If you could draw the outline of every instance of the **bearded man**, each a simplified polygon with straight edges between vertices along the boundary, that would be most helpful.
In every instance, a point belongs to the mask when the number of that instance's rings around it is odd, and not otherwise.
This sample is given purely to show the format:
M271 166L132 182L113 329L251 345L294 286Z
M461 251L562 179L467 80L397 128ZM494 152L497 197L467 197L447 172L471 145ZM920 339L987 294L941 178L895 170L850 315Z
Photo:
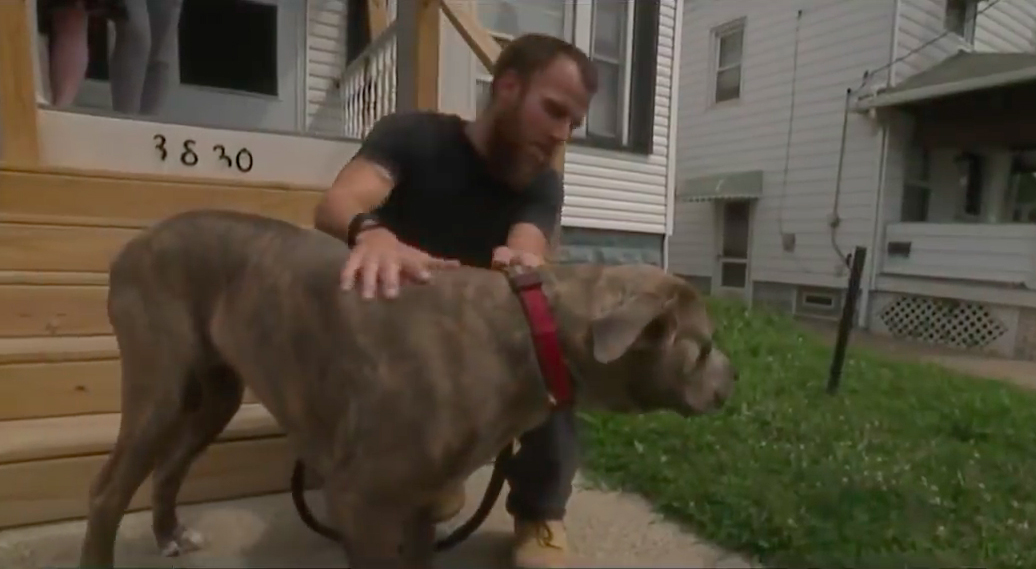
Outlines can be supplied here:
M315 212L315 227L349 242L352 252L341 275L344 289L358 288L365 298L396 297L402 281L428 281L434 269L460 264L485 267L518 263L532 267L543 262L563 204L563 189L559 175L551 166L552 156L582 122L597 86L596 70L584 52L566 41L546 35L530 34L515 39L502 51L495 65L490 100L484 112L472 123L455 116L429 112L399 113L384 117L375 125L352 160L341 171ZM562 521L577 467L575 419L571 411L558 411L542 426L522 436L520 450L509 465L507 511L514 517L516 538L514 560L517 567L564 567L567 544ZM443 496L436 512L439 522L457 516L465 502L463 487Z

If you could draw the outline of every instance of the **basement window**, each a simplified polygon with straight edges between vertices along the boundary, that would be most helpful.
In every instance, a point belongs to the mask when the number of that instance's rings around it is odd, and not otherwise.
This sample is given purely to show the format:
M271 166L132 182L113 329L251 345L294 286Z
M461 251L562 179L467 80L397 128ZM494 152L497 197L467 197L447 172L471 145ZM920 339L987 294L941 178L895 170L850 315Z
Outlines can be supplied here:
M815 293L807 293L802 296L802 304L806 306L828 309L834 308L836 304L836 299L834 295Z

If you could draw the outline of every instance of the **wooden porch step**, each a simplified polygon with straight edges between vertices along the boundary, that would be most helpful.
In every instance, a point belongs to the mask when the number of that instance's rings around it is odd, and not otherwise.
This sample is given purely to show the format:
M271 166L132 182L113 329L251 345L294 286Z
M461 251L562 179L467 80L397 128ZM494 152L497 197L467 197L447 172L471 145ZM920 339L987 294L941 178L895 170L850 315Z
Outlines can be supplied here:
M81 361L115 359L119 357L118 346L114 335L98 335L96 336L67 336L0 338L0 364Z
M119 413L121 403L121 375L118 346L113 335L99 336L62 336L19 338L0 338L0 421L47 418L110 413ZM257 402L249 390L245 393L245 403Z
M53 223L73 225L107 225L117 227L140 227L182 211L201 208L220 208L259 213L301 224L311 223L313 209L323 195L324 188L272 183L119 172L82 170L73 168L50 167L26 168L1 165L0 170L0 187L6 188L1 202L7 221L37 222L47 218Z
M110 452L118 433L120 417L119 413L104 414L7 421L0 422L0 464L66 457ZM282 434L281 428L261 404L244 404L218 440L241 440Z
M0 422L0 504L0 528L5 528L80 518L86 514L89 486L107 459L118 429L118 414ZM184 504L287 491L294 456L279 428L264 408L254 404L244 406L221 437L194 463L182 490L179 503ZM131 511L150 508L150 479L138 491L130 506Z

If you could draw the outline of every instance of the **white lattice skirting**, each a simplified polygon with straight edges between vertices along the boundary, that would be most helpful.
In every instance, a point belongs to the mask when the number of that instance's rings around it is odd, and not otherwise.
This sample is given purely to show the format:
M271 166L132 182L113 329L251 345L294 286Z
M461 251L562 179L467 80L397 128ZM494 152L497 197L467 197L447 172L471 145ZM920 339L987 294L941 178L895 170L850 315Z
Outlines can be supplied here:
M877 316L890 335L898 338L907 339L954 348L987 350L993 348L993 344L1011 332L1011 327L991 308L979 303L949 299L901 295L892 295L889 302L878 311Z

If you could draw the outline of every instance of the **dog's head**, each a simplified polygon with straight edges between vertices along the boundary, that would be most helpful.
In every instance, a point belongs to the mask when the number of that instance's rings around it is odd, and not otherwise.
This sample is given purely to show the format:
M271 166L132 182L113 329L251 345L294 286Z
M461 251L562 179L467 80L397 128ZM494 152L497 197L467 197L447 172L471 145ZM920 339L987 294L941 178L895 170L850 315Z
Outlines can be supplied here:
M632 412L668 409L684 415L694 415L715 411L731 396L738 373L729 360L712 342L713 330L703 299L689 284L654 267L626 266L606 270L592 303L594 315L589 326L588 357L592 359L593 386L588 388L584 396L591 403L616 411Z

